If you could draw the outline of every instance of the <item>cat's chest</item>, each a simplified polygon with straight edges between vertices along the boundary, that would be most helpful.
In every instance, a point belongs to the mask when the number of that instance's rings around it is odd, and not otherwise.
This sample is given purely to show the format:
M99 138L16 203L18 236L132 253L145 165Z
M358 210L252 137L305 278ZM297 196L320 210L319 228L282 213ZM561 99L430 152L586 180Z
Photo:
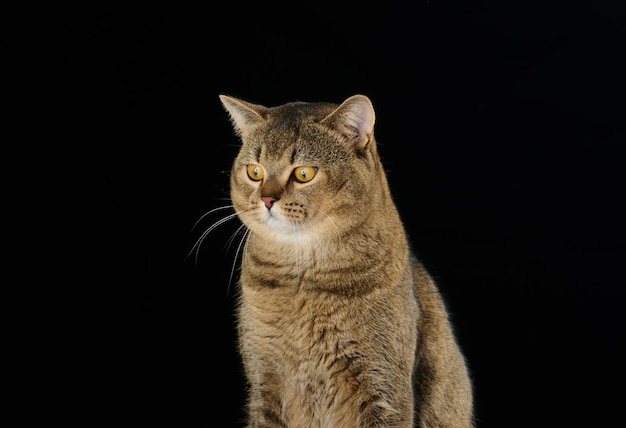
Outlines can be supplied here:
M355 387L359 382L355 378L368 371L363 367L366 361L373 362L379 358L373 351L370 341L372 334L371 324L367 321L372 315L354 300L348 301L330 293L290 293L283 290L266 290L262 293L248 289L242 296L241 326L243 349L248 369L268 384L272 384L280 393L285 411L284 418L295 426L323 427L330 426L349 426L347 421L354 421L356 416L348 411L358 408L358 404L346 405L352 400L357 400L354 395Z
M292 353L301 362L303 355L314 354L320 356L340 351L350 342L361 335L356 308L349 307L340 297L321 292L296 292L281 290L244 290L242 297L242 309L246 314L244 321L251 334L251 340L258 341L260 346L271 343L284 351L287 358Z

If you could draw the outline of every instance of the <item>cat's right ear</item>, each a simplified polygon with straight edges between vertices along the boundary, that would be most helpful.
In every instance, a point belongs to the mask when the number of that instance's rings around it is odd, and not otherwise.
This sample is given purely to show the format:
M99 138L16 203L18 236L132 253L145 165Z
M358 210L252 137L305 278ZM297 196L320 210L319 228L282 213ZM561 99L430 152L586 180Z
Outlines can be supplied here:
M264 106L250 103L227 95L219 95L222 104L230 116L231 121L236 133L241 136L242 133L247 129L255 125L264 120L263 117L268 108Z

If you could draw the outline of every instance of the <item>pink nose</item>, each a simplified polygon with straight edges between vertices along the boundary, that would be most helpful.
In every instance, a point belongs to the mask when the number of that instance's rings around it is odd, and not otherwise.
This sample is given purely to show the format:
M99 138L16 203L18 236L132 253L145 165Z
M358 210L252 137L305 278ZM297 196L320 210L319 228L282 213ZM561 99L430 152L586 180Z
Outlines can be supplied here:
M268 195L270 196L262 196L261 198L267 208L270 209L276 200L272 195Z

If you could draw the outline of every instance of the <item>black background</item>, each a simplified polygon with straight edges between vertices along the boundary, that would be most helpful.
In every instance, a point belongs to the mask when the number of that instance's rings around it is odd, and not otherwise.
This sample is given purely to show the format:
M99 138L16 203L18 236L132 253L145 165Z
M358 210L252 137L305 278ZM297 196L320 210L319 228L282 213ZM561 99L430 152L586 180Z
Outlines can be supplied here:
M626 7L619 1L519 2L457 2L432 0L409 3L295 3L283 5L195 2L113 2L67 6L54 27L58 87L70 100L72 124L68 138L80 140L90 178L89 196L95 205L88 234L93 250L80 304L85 315L78 343L85 343L83 380L88 422L104 421L173 426L240 426L245 391L235 343L233 306L237 295L235 280L230 280L238 240L228 246L238 221L227 222L206 237L196 252L194 246L205 230L228 210L200 218L210 210L228 203L228 173L238 142L217 96L224 93L269 106L293 100L339 102L356 92L370 96L377 113L376 134L391 186L415 250L435 276L447 301L474 379L478 427L555 426L607 426L622 415L624 322L624 186Z

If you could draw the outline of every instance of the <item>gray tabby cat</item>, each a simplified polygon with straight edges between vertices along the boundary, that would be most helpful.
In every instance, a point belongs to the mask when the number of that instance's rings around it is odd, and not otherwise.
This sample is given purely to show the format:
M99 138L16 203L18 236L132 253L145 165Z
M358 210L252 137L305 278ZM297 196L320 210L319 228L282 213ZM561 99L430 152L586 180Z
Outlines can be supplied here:
M231 172L231 198L236 214L247 229L241 265L238 310L239 348L249 386L247 427L327 428L332 427L430 427L465 428L474 426L472 387L466 363L458 345L442 298L430 275L411 252L406 233L393 200L374 136L375 112L369 99L361 94L350 97L341 104L292 102L272 108L223 95L219 96L242 143Z

